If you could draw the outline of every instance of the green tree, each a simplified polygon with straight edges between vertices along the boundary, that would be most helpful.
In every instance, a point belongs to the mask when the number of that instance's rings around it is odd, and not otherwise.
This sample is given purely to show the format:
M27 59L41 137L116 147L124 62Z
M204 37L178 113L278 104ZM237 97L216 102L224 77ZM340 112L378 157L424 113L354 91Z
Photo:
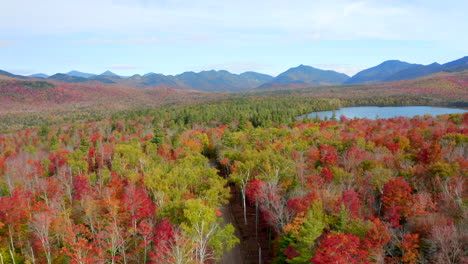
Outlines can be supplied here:
M215 260L220 258L223 252L229 250L239 243L239 239L234 234L234 227L230 224L223 226L221 224L221 218L217 216L214 209L204 204L204 202L200 199L194 199L186 201L186 207L184 210L185 222L180 225L182 229L195 243L195 253L198 263L202 264L209 260Z
M291 235L295 242L292 244L294 248L300 255L292 259L287 260L288 263L297 264L301 264L310 263L310 259L314 256L314 249L316 245L315 241L318 237L322 235L324 228L328 227L328 222L326 214L324 213L322 204L316 200L311 206L305 217L304 222L302 226L297 233L294 233Z
M153 131L153 137L151 141L153 143L159 146L159 145L163 143L163 140L165 136L165 134L161 127L157 126L156 126Z

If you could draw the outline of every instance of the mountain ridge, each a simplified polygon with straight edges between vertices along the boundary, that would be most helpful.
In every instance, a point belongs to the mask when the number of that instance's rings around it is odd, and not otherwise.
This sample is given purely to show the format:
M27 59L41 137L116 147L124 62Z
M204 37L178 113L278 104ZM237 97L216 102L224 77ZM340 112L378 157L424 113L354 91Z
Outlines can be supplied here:
M76 77L78 77L89 78L95 76L96 76L96 74L81 72L79 71L74 70L70 71L64 74L71 76Z
M49 75L41 73L37 73L37 74L28 75L27 77L40 78L44 78L44 79L49 77Z
M436 73L442 71L444 67L440 64L436 62L433 63L428 65L419 65L403 70L400 71L390 76L383 81L396 81L413 79L430 75L431 74Z
M8 77L0 80L0 105L4 111L13 112L48 110L69 110L81 108L106 109L124 109L129 106L136 107L149 107L157 105L163 105L181 101L189 102L202 101L208 99L243 98L247 96L289 95L334 98L360 98L377 95L386 96L399 96L403 98L410 96L420 97L422 101L431 99L435 103L443 103L451 106L466 107L468 100L468 70L457 72L442 72L416 79L392 82L381 82L373 84L347 85L336 85L319 88L301 84L289 88L301 88L292 92L283 85L278 86L276 90L253 90L240 93L217 93L196 91L189 89L153 88L143 89L125 86L120 83L99 83L95 80L73 83L66 83L60 78L81 78L58 74L52 79L41 79L35 78L23 79ZM162 77L156 73L154 77Z
M106 70L106 71L98 75L102 76L113 77L119 78L122 78L122 76L120 76L108 70Z
M375 82L383 81L398 72L417 66L419 64L413 64L406 62L398 60L387 60L378 65L361 71L356 74L346 81L345 84L361 84Z
M435 62L427 65L406 63L406 62L398 61L399 63L391 65L394 67L385 67L384 63L395 62L398 60L386 61L376 66L364 70L354 75L347 83L350 84L359 84L377 82L383 81L384 82L398 81L414 79L430 75L436 73L444 71L454 72L468 69L468 56L461 57L462 58L442 64ZM381 78L370 78L365 74L373 73L373 75L377 75Z
M271 89L279 86L280 85L293 86L296 88L303 86L305 87L309 86L313 86L334 85L343 83L350 78L348 75L334 71L330 70L324 70L301 64L299 66L291 68L275 77L271 82L261 85L256 89Z
M250 71L237 74L224 70L207 70L198 72L188 71L174 75L167 75L151 72L142 75L122 76L108 70L100 74L87 73L74 70L64 73L59 73L49 76L42 74L34 74L27 77L0 70L1 78L40 78L70 83L79 83L90 82L106 84L115 84L142 89L155 88L169 88L183 90L216 91L241 91L259 89L289 89L346 84L363 84L379 82L386 82L413 79L430 75L439 72L456 72L468 69L468 55L459 59L442 64L434 63L427 65L415 64L397 60L388 60L377 65L361 71L350 77L345 74L334 71L320 69L302 64L288 69L275 77L267 74Z

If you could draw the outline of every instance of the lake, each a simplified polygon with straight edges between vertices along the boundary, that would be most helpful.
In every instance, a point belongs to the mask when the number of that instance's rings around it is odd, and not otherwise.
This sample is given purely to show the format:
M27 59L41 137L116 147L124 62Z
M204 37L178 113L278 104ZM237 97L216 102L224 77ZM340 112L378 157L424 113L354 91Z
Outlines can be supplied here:
M425 106L409 106L387 107L365 106L361 107L347 107L335 110L335 114L336 118L340 118L340 116L344 116L351 119L356 118L366 118L370 119L383 118L391 118L400 116L405 117L412 117L418 115L422 116L428 114L433 116L445 114L464 113L468 112L468 110L452 108L435 107ZM313 112L307 115L310 118L314 118L318 116L322 120L326 118L329 119L333 117L333 111L322 111L320 112ZM306 115L302 115L301 118Z

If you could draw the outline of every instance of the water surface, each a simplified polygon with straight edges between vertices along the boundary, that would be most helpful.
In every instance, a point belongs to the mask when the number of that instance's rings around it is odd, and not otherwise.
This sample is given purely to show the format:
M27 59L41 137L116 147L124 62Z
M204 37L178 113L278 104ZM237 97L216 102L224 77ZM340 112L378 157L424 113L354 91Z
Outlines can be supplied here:
M468 110L453 108L434 107L428 106L409 106L387 107L365 106L361 107L347 107L339 109L334 111L337 119L341 116L344 116L351 119L358 118L366 118L370 119L383 118L390 118L402 116L403 117L413 117L417 115L422 116L428 114L433 116L445 114L463 113L468 112ZM310 118L316 118L317 116L321 119L330 119L333 115L333 111L323 111L319 112L313 112L307 115ZM301 118L305 116L304 114Z

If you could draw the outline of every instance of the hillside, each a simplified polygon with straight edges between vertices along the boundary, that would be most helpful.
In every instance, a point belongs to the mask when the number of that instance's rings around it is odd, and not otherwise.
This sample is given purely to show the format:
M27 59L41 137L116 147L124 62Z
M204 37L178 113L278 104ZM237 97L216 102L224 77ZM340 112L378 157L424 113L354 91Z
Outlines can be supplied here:
M211 98L212 96L203 92L190 90L183 91L164 88L140 89L123 87L113 84L91 83L87 82L77 83L69 83L47 80L25 80L11 78L0 81L0 113L18 113L26 111L39 112L50 112L58 110L96 110L100 109L111 110L136 109L137 108L152 107L174 103L183 103L194 102ZM69 77L72 78L81 78L79 77Z
M50 76L42 73L37 73L39 74L34 74L27 76L29 77L38 78L42 78L44 79L49 77Z
M379 82L386 82L407 80L419 78L440 72L459 72L468 69L468 56L443 64L440 64L435 62L429 65L413 64L396 60L392 60L386 61L376 66L364 70L356 74L346 81L345 84L361 84Z
M81 72L79 71L73 70L71 71L66 73L66 75L78 77L89 78L95 76L95 74Z
M18 75L16 75L6 71L0 70L0 78L6 78L4 77L11 78L16 78L25 79L26 77Z
M196 90L217 91L236 91L253 89L266 82L271 80L273 77L267 75L254 72L247 72L237 75L223 70L217 71L211 70L213 71L203 71L198 73L188 72L175 76L175 79L182 85Z
M418 65L400 61L398 60L390 60L382 63L378 65L364 70L359 72L347 80L344 84L351 84L376 82L385 81L391 76L403 70L418 66Z
M443 64L444 69L447 69L459 67L467 67L468 65L468 56L465 56L465 57Z
M399 105L413 104L468 107L468 70L459 72L442 72L416 79L392 82L385 82L362 84L315 87L310 87L305 88L299 87L295 89L290 89L291 86L278 85L277 89L261 90L250 91L245 94L252 96L278 96L297 95L306 97L327 98L354 99L364 99L363 102L368 101L368 105L373 105L371 100L380 98L397 97L401 100Z
M95 81L108 84L112 83L121 85L122 86L147 89L150 88L167 88L185 90L214 91L237 91L253 89L266 82L270 81L273 77L263 74L252 72L247 72L240 74L233 74L227 71L213 71L191 72L186 72L175 76L152 73L148 73L142 76L137 74L127 78L124 78L109 71L107 71L99 75L93 75L83 79L84 74L78 74L74 73L75 78L61 78L62 81L69 82Z
M71 83L78 83L90 81L87 78L83 77L67 75L67 74L58 73L46 78L48 79L62 82Z
M399 263L442 263L447 249L454 253L454 263L463 263L464 227L466 215L464 184L467 171L466 146L466 125L468 114L383 119L295 120L298 113L339 107L340 99L314 99L298 96L291 97L237 99L222 102L130 112L93 122L64 122L54 126L49 124L0 134L0 181L2 188L0 199L0 246L4 263L20 263L31 258L38 263L104 263L172 263L182 250L184 263L217 263L235 245L239 243L238 258L249 263L301 263L347 263L351 255L354 263L371 263L377 259ZM44 86L33 89L54 89L43 82ZM205 254L211 258L203 262Z
M105 84L117 84L121 86L146 89L151 88L167 88L183 90L216 91L239 91L253 89L273 79L273 77L268 75L254 72L247 72L240 74L233 74L225 70L217 71L190 72L186 72L175 76L152 73L148 73L142 76L137 74L130 77L123 77L109 71L97 75L73 71L66 74L58 74L48 77L50 79L70 83L93 82L97 82Z
M435 62L431 64L427 65L415 65L414 67L410 67L402 70L390 76L382 81L393 81L406 80L413 79L430 75L436 73L445 71L449 72L453 72L462 71L468 68L468 56L446 63L441 65L441 64Z
M321 86L341 84L345 82L349 77L347 75L333 71L327 70L323 70L319 69L309 66L304 65L300 65L300 66L293 68L287 70L276 77L268 83L262 85L257 88L260 89L274 89L279 87L290 88L295 88L311 86Z
M0 82L0 102L4 102L0 107L0 111L21 111L25 109L46 110L61 108L68 109L76 109L82 107L94 109L104 108L115 109L137 108L155 106L165 104L204 101L208 101L223 98L231 98L249 96L267 96L292 92L291 88L294 87L294 93L306 96L321 97L351 98L400 95L419 96L445 104L457 102L468 102L468 70L457 72L442 72L421 78L394 82L384 82L360 85L339 85L318 87L300 82L283 84L269 83L270 87L277 84L276 91L259 89L251 92L231 93L202 92L189 89L189 85L174 78L156 74L151 74L144 77L135 75L130 78L158 88L129 88L122 85L127 83L128 79L123 79L120 83L116 83L114 77L100 76L93 76L90 80L77 83L69 83L47 79L43 80L26 80L10 77L4 77ZM260 81L264 81L267 77L253 73L244 80L263 77ZM218 77L210 80L213 84L229 74L220 72ZM192 85L208 85L203 81L207 78L196 78L198 82L192 81ZM53 78L64 77L66 82L72 78L82 80L82 77L73 77L66 75L57 75ZM185 73L181 80L192 80L195 73ZM287 76L295 76L288 73L279 79L287 79ZM214 76L209 71L205 75ZM176 87L185 87L182 89L172 89Z
M435 63L433 63L429 65L417 65L404 70L398 72L390 76L383 81L395 81L413 79L426 76L435 73L442 71L444 68L441 64Z
M360 85L341 85L303 88L299 85L296 90L280 85L277 90L257 90L242 92L206 92L165 88L130 88L117 84L105 84L98 82L66 83L48 80L26 80L4 76L0 78L0 130L40 124L44 122L51 123L59 123L65 120L98 120L120 111L130 112L163 106L178 106L204 102L210 102L222 100L233 100L237 98L256 98L267 100L276 100L280 97L298 96L305 99L314 98L332 98L341 100L343 105L424 105L462 107L468 108L468 70L460 72L443 72L417 79L394 82L385 82ZM277 107L273 103L270 107ZM235 113L229 113L232 117Z
M466 70L468 70L468 56L466 56L462 58L461 59L450 62L443 65L444 67L443 71L448 72L458 72Z
M120 76L108 70L99 75L101 76L105 76L109 77L120 78Z

